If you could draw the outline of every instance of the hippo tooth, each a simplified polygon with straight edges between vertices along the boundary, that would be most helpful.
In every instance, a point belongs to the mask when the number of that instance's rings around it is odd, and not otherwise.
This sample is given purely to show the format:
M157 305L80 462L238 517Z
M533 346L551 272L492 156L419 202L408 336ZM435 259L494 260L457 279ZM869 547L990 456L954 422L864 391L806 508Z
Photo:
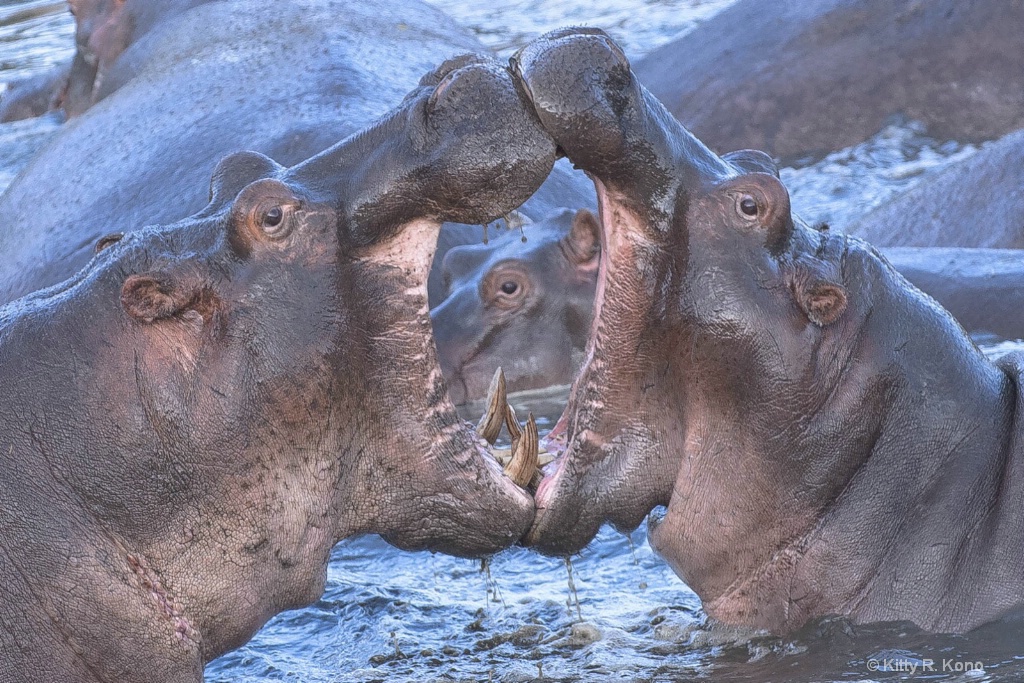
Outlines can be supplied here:
M534 417L531 412L519 438L513 440L512 451L512 461L504 468L504 472L517 486L524 487L530 484L533 480L538 468L539 439L537 425Z
M510 404L506 404L504 419L510 438L514 444L518 438L523 434L514 409Z
M507 404L506 395L506 381L501 367L498 367L494 375L488 391L487 409L476 428L477 433L489 443L494 444L506 419L505 408Z

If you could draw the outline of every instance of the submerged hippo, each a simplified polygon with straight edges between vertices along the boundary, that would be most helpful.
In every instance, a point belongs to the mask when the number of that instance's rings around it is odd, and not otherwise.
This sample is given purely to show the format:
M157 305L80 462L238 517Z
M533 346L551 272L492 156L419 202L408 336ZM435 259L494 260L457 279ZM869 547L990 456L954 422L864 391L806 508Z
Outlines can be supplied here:
M213 176L210 202L202 211L178 223L100 240L98 256L74 278L0 307L0 529L0 681L14 683L201 681L204 663L243 643L276 612L314 602L323 590L330 548L352 534L377 533L401 548L429 548L471 557L491 553L515 542L533 521L533 499L505 476L447 398L430 335L426 279L441 220L488 221L528 198L551 169L556 153L504 67L471 56L451 60L427 77L399 108L366 130L288 169L255 152L236 153L221 161Z
M690 134L638 81L620 49L598 30L567 30L550 34L522 50L513 61L546 129L566 155L595 179L602 223L602 255L593 329L584 365L546 448L558 455L536 490L537 518L526 542L549 554L568 554L583 548L604 521L631 530L656 506L668 506L663 519L650 527L651 543L701 598L708 615L723 622L785 632L821 615L844 614L856 622L907 620L936 631L964 631L1024 605L1021 523L1024 518L1024 397L1019 380L1024 357L1012 354L997 365L989 363L949 315L908 283L864 241L839 233L812 229L791 215L788 193L762 154L721 159Z
M932 177L925 179L904 193L883 204L848 227L849 232L865 238L875 244L887 246L1024 248L1024 129L985 146L975 154L948 167Z
M787 161L849 147L877 133L894 114L924 122L933 138L969 141L992 139L1024 126L1024 3L1019 0L789 0L740 0L686 35L648 54L635 65L638 77L664 104L713 149L759 148Z
M446 289L445 298L430 312L441 364L454 402L460 404L484 398L496 368L503 367L509 392L569 384L578 367L590 327L599 256L599 228L595 215L586 209L565 209L541 221L524 226L523 233L512 230L485 244L461 245L446 252L441 270Z
M75 53L70 60L53 68L49 72L13 83L0 99L0 121L10 121L37 116L52 110L61 110L69 117L77 116L135 76L146 58L138 55L120 64L118 59L130 47L147 37L150 32L195 6L209 3L215 0L114 0L68 0L68 6L75 19ZM217 27L205 26L206 31Z

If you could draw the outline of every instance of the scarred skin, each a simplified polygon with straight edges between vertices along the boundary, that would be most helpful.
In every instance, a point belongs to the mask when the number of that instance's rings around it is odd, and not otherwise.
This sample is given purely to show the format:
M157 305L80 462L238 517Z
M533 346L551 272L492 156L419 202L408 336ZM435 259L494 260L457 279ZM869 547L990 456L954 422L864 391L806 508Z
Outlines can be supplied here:
M515 543L534 518L533 499L507 479L447 397L430 335L426 278L441 221L490 221L528 198L551 169L556 153L504 67L471 56L447 61L391 113L363 132L290 169L252 151L230 155L216 167L208 207L186 220L100 241L96 258L74 278L0 308L0 525L0 682L9 683L201 681L204 663L243 643L274 613L314 602L324 589L329 551L339 539L374 532L401 548L437 550L476 558Z
M590 326L599 255L599 225L591 211L565 209L537 223L532 223L482 243L460 246L449 250L442 261L442 277L447 286L445 298L430 312L441 364L455 404L484 399L495 370L502 366L509 392L570 384L578 367Z
M847 227L849 232L881 246L1004 248L1023 249L1024 243L1024 131L1018 131L984 147L973 155L952 165L875 209Z
M787 162L818 156L862 142L882 129L894 114L926 123L928 134L941 140L981 141L1024 127L1024 2L1013 0L739 0L692 31L645 56L635 64L638 77L664 105L713 150L722 151L744 147L761 149Z
M604 521L631 530L656 506L668 506L662 520L651 524L650 542L697 594L712 619L784 633L822 615L842 614L857 622L907 620L934 631L964 631L1024 605L1024 549L1020 540L1024 501L1020 374L1024 358L1012 354L996 365L989 363L949 315L905 281L869 244L844 234L812 229L791 215L787 190L756 154L731 161L718 157L682 127L636 79L621 51L599 30L565 30L535 41L513 61L545 127L572 161L595 178L603 227L601 277L588 355L548 449L563 450L536 491L538 514L526 542L548 554L570 554L586 545Z

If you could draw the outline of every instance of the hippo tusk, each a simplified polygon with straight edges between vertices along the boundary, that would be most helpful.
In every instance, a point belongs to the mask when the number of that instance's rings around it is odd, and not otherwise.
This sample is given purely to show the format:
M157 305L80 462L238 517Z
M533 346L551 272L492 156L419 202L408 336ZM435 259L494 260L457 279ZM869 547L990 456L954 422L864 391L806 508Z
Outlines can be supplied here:
M506 390L506 383L502 368L498 367L489 386L487 397L487 409L476 428L477 434L493 445L499 436L502 426L506 420L506 409L507 405Z
M504 418L510 439L513 444L522 436L522 430L514 409L510 404L506 404Z
M532 482L538 469L539 439L538 431L535 419L531 412L519 438L514 438L512 444L512 454L511 461L504 469L504 473L517 485L524 488Z

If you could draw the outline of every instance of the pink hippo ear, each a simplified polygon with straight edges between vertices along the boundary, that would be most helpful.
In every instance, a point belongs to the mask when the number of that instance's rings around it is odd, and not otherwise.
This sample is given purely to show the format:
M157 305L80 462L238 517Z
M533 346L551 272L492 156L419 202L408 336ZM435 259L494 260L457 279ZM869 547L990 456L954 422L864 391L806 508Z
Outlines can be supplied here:
M794 291L798 304L811 322L821 327L828 325L836 321L846 309L847 303L847 295L844 287L830 282L817 281Z
M596 270L599 262L600 246L600 226L598 220L590 210L580 209L574 216L569 234L563 238L563 248L566 255L573 264L584 270Z
M846 309L848 299L846 289L839 281L838 267L834 264L816 259L802 259L788 267L790 288L796 303L810 322L820 327L827 326L838 320Z
M129 276L122 287L121 302L126 312L135 319L148 323L195 311L204 320L208 319L217 307L216 296L206 288L194 283L186 283L172 274L163 270Z

